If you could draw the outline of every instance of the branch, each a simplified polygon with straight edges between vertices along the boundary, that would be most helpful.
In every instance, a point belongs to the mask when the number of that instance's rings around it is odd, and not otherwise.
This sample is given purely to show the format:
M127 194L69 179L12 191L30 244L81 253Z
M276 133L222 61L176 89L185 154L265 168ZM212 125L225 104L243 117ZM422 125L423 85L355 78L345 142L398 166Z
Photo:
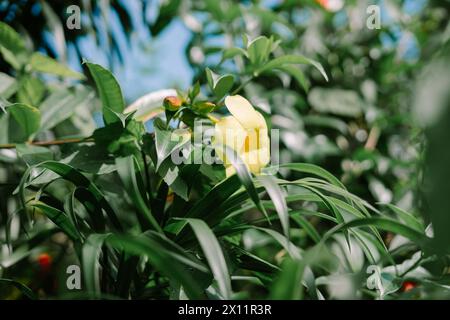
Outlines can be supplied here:
M64 139L48 141L38 141L29 143L30 145L39 146L45 146L60 145L78 143L83 143L92 142L95 140L92 138L71 138L67 139ZM17 144L0 144L0 149L12 149L16 148Z

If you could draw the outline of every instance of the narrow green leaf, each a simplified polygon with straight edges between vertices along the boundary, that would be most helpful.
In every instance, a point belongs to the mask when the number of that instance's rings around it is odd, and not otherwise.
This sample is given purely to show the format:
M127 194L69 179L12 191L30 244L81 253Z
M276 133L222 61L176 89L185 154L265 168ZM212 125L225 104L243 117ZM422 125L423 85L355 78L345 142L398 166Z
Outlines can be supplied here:
M100 277L100 265L99 260L102 249L103 246L108 237L113 236L110 234L91 234L86 240L83 246L82 251L82 266L83 274L85 281L86 288L90 296L94 298L99 298L101 295L100 285L99 281Z
M227 265L222 250L218 241L214 234L205 222L199 219L184 219L189 223L193 230L203 251L214 276L218 284L219 290L224 299L229 299L232 295L231 284L231 280Z
M289 239L289 217L287 204L284 196L283 191L280 186L276 182L273 176L267 175L262 175L257 177L257 178L265 188L275 207L277 213L280 220L283 231L285 236Z
M31 206L38 208L70 238L74 241L78 241L79 237L78 233L75 227L71 221L65 213L53 207L47 205L41 202L31 202Z
M278 276L273 283L271 288L270 299L275 300L297 300L301 298L302 294L302 280L305 267L303 263L297 260L287 259L283 261L282 270L278 274Z
M337 232L343 230L349 229L357 227L362 227L366 226L368 227L373 226L379 229L388 231L405 237L409 239L418 245L422 247L428 247L430 244L430 239L425 234L391 219L375 217L373 218L366 218L356 219L346 223L337 226L327 232L322 238L322 242L326 241L331 236Z
M392 204L385 204L388 208L395 212L400 219L407 225L412 228L420 232L424 232L424 227L422 223L415 217L411 214L400 208Z
M45 168L54 172L62 177L62 178L71 182L78 187L82 187L88 190L95 198L101 205L105 211L113 227L119 231L121 231L122 227L114 211L102 193L97 186L81 173L77 170L71 166L60 162L52 161L47 161L39 164L37 167ZM21 191L20 193L23 194L23 190L25 185L25 182L28 178L26 174L24 176L25 181L21 181L20 187Z
M0 279L0 283L8 284L13 286L15 287L22 292L23 295L32 300L37 300L38 298L31 289L27 286L17 281L9 279L1 278Z
M250 197L262 214L263 213L267 218L267 213L265 209L261 204L261 201L254 185L251 174L247 166L240 158L236 152L231 148L226 145L223 145L224 151L225 151L226 159L231 162L242 184L248 193Z
M332 174L319 166L313 164L307 163L289 163L285 164L280 164L279 167L299 172L312 174L320 177L333 184L338 187L345 189L345 186Z
M139 174L136 170L135 165L135 160L133 156L128 157L116 159L117 170L120 177L125 187L125 189L128 194L137 208L142 217L157 231L162 233L163 231L154 217L151 212L142 196L140 188L139 188L136 175Z
M187 268L188 266L180 262L167 253L167 250L151 238L143 236L125 236L115 235L108 238L108 244L117 249L136 255L145 255L149 260L150 264L154 266L157 270L169 278L181 284L188 297L192 299L205 299L206 297L198 281L192 277L191 273L187 272Z

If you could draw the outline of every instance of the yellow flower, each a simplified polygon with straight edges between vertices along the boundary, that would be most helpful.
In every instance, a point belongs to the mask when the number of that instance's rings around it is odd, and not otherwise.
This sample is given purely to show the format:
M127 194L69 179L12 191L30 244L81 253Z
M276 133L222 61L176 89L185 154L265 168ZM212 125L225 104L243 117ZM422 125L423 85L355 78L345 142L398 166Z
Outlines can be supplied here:
M268 130L266 122L262 114L255 110L248 100L239 95L229 96L225 99L225 104L231 114L217 121L215 125L215 133L213 143L218 157L223 161L226 168L227 176L234 174L234 169L231 164L224 155L223 145L230 147L238 154L240 158L248 167L251 172L257 174L270 162L270 142L268 134Z

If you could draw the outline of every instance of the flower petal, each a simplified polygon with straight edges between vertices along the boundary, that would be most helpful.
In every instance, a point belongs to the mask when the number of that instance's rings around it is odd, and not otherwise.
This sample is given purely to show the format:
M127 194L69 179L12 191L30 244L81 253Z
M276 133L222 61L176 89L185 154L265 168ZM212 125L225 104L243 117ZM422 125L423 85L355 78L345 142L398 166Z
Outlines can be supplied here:
M236 118L243 127L247 129L258 128L267 128L267 126L264 117L260 113L255 110L248 100L239 95L235 95L233 96L228 96L225 100L225 104L228 109L232 115Z
M215 127L215 133L214 138L212 142L218 157L227 165L231 163L225 159L225 150L223 150L223 145L226 145L234 150L239 153L244 146L245 140L247 134L245 130L237 120L232 116L222 117L216 124Z

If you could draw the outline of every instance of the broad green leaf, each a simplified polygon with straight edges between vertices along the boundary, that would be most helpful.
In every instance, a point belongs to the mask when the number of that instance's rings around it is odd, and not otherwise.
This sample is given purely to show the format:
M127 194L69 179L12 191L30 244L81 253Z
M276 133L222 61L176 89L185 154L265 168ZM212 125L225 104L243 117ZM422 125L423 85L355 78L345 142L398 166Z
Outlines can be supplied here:
M206 68L206 75L208 84L211 90L219 101L221 99L232 89L234 82L234 76L229 74L227 74L220 76L218 75L208 68Z
M31 137L34 133L38 131L40 125L41 117L40 111L36 108L26 104L17 103L10 105L7 109L8 112L11 113L14 118L18 123L22 129L27 139Z
M227 74L218 78L214 86L214 93L218 100L222 99L229 91L230 91L233 86L234 82L234 76L229 74Z
M17 90L18 88L18 84L16 79L4 73L0 73L0 97L6 99L10 98Z
M274 59L265 64L254 72L258 75L264 72L281 67L294 64L304 64L313 66L321 73L324 78L328 81L328 77L326 73L321 64L315 61L301 55L286 55Z
M17 102L18 102L35 106L38 106L45 94L46 88L44 83L39 78L27 75L28 76L21 77L18 85L17 98Z
M227 265L220 244L212 231L205 222L199 219L186 219L186 220L192 228L196 236L206 258L216 281L217 281L220 293L224 299L229 299L232 295L231 280Z
M41 103L40 110L42 115L40 131L51 129L60 123L69 118L76 112L79 107L85 106L92 101L93 95L92 97L93 92L79 88L74 90L59 90L53 93Z
M30 62L30 65L33 70L39 72L51 74L63 77L72 78L81 80L85 78L84 75L71 69L63 64L51 58L40 53L37 52L32 54Z
M155 165L157 171L160 166L166 159L170 157L173 152L181 147L185 144L190 140L191 136L187 130L172 131L165 128L164 124L162 120L158 118L159 119L155 119L154 125L155 131L155 141L157 156L157 162Z
M267 60L269 56L271 47L271 43L269 39L264 36L260 36L255 39L251 41L248 45L247 51L249 59L252 63L254 65L259 66Z
M117 121L117 117L110 111L110 109L118 113L122 113L125 107L124 98L123 98L121 89L117 81L110 71L97 64L86 62L86 64L96 84L98 92L100 96L102 102L103 108L103 116L106 123L107 124Z
M78 233L75 227L72 223L68 216L63 212L53 207L47 205L41 202L32 202L31 205L32 206L39 209L56 225L70 238L74 241L78 241L79 237Z
M17 33L14 29L5 23L0 21L0 45L7 49L15 55L23 53L26 49L25 43L23 37Z

